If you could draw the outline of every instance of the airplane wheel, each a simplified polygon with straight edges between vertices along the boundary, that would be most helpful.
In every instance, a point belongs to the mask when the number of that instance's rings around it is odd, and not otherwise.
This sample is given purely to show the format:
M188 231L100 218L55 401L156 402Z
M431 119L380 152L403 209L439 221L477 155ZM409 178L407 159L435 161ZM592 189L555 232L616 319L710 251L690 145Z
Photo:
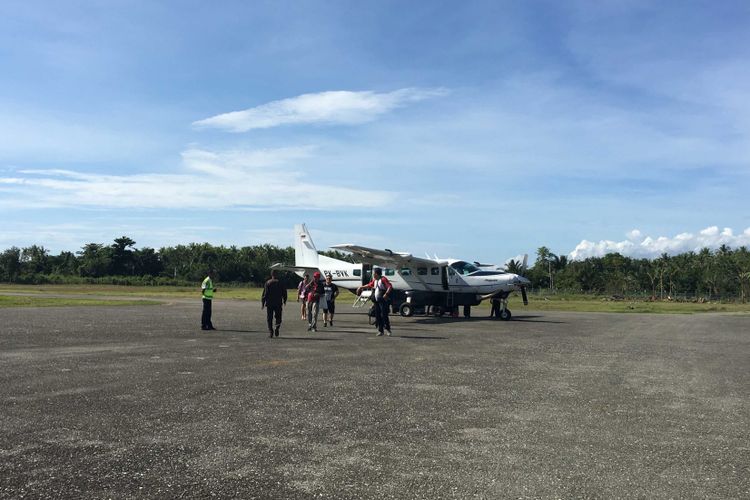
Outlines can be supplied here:
M405 302L400 305L399 311L400 315L404 317L410 317L414 314L414 310L411 304Z
M433 311L434 315L438 317L442 317L445 312L443 307L441 306L435 306L434 308L433 306Z
M500 318L505 321L507 321L511 319L512 315L511 316L511 312L509 309L505 309L500 311Z

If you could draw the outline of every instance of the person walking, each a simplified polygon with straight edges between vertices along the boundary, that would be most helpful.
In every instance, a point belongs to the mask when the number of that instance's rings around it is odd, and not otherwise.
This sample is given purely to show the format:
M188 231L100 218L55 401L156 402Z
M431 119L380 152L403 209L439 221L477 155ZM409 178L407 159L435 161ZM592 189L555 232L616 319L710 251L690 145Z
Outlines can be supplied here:
M317 270L313 275L313 277L306 288L307 292L306 297L307 307L308 332L317 332L317 321L319 313L319 306L322 288L320 280L321 274Z
M202 312L201 327L202 330L216 330L212 323L212 300L217 289L214 287L213 280L215 274L213 269L209 269L207 276L203 281L201 285L203 308Z
M261 309L266 308L267 318L267 324L270 338L279 336L280 328L282 321L282 310L287 301L287 291L277 278L276 270L272 270L270 279L265 282L261 302ZM275 328L273 322L275 316Z
M305 321L307 319L306 312L307 309L306 300L307 287L309 283L309 274L304 274L303 280L299 283L297 288L298 292L298 296L297 301L301 303L301 320Z
M494 297L491 301L492 306L491 309L490 314L490 318L499 318L500 314L500 299L496 297Z
M383 336L385 331L389 337L392 333L388 314L388 310L390 306L390 295L393 289L392 285L386 277L382 276L382 271L378 268L373 268L373 278L368 284L361 286L357 289L357 295L360 295L363 290L368 289L373 289L373 296L375 303L375 312L376 326L378 330L377 336Z
M333 318L335 311L335 301L339 294L338 286L332 282L332 278L331 274L327 274L325 278L325 282L323 285L323 294L322 298L324 315L324 327L327 327L328 325L333 326Z

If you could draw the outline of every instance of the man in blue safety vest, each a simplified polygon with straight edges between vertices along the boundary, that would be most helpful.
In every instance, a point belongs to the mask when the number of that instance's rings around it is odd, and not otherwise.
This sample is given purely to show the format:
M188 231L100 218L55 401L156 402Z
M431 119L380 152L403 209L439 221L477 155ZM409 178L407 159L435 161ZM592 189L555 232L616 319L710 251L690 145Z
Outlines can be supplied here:
M201 323L201 330L216 330L211 321L212 311L212 300L216 289L213 284L214 272L212 268L207 272L207 276L203 281L201 286L203 307Z

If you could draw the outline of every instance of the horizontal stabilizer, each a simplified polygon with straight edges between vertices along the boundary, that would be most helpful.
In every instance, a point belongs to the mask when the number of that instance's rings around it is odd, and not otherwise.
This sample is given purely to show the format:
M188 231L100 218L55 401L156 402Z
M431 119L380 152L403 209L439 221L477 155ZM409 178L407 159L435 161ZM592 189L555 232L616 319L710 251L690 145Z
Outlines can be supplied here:
M288 265L280 263L276 263L272 265L271 264L270 269L284 271L309 273L320 272L319 268L317 267L306 266Z

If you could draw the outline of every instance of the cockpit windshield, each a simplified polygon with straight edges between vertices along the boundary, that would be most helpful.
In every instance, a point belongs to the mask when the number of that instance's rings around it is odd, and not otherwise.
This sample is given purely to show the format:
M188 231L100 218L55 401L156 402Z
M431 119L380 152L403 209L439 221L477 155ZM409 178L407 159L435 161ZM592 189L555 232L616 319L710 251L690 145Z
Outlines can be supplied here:
M450 265L458 274L464 275L468 275L473 273L479 271L479 268L474 265L467 262L462 261L458 261Z

